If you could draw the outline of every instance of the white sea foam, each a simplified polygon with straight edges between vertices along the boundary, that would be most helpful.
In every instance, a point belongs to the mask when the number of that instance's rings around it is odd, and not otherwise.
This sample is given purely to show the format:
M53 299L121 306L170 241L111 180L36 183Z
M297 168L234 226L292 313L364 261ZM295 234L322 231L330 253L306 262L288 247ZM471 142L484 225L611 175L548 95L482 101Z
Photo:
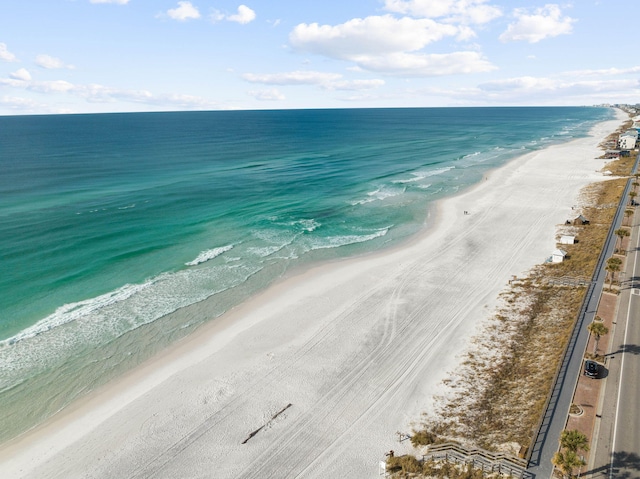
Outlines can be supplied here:
M194 266L205 262L215 258L223 253L232 249L235 245L227 245L225 246L211 249L203 251L192 261L185 263L185 265L190 266Z
M39 321L34 325L7 339L0 341L0 346L6 346L27 339L31 338L60 326L90 315L96 311L127 299L152 285L155 280L151 280L141 284L127 284L113 291L94 298L67 304L57 308L55 312Z
M411 173L412 178L404 179L394 180L393 183L398 183L402 184L409 183L418 182L426 178L442 174L455 168L455 166L449 166L430 170L422 170Z
M279 251L290 243L286 243L288 244L270 246L258 247L251 247L247 248L247 252L253 255L258 256L263 258L271 255L274 253Z
M335 248L352 244L360 243L369 241L386 235L390 228L385 228L367 235L349 235L331 236L314 240L310 245L312 250L322 249Z
M110 341L144 325L148 324L181 308L202 300L243 283L263 268L259 265L233 264L215 266L211 268L187 269L174 273L163 273L141 284L128 284L109 293L93 298L61 306L52 314L10 338L0 342L0 389L12 386L26 374L21 372L36 365L42 367L56 363L72 353L79 346L96 345Z
M315 220L313 219L302 219L297 221L296 221L292 224L299 225L302 227L304 231L311 232L317 229L321 224Z
M367 193L367 198L360 200L355 201L350 204L354 205L358 205L370 203L376 201L384 200L390 198L398 196L402 194L406 191L406 187L400 188L395 188L387 186L382 186L374 190Z

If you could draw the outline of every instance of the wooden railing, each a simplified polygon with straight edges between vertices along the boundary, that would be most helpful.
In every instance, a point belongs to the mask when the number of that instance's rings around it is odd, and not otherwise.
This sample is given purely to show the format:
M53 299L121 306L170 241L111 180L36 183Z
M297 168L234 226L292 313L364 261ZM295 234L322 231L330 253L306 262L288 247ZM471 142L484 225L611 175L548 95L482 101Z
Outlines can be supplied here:
M455 443L443 443L429 446L422 458L423 461L443 461L472 465L473 468L480 470L488 474L494 473L498 473L524 479L534 477L527 470L527 461L505 453L495 453L478 448L467 448Z

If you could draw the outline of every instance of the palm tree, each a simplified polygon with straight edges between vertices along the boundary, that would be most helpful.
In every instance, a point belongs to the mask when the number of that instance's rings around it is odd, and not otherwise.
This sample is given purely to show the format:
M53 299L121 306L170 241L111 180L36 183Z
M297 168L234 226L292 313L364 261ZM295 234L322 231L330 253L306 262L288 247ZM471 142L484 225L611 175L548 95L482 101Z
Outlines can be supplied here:
M629 224L629 218L633 215L634 211L635 210L630 209L626 209L624 213L626 218L627 218L627 227Z
M569 450L573 452L577 452L578 450L582 450L585 452L589 451L588 439L587 439L586 435L577 430L563 430L559 440L561 448Z
M600 341L601 336L606 335L609 331L607 327L601 322L595 321L589 324L587 328L588 328L589 332L595 336L595 341L593 354L595 355L597 354L599 339ZM573 432L571 431L563 431L563 435L566 432ZM562 437L561 440L562 443Z
M622 260L616 257L612 257L607 260L606 270L611 273L610 279L610 289L612 288L612 284L614 279L615 272L616 272L620 271Z
M622 245L622 238L625 237L630 236L630 232L626 229L622 228L618 228L614 233L618 236L619 240L620 248ZM619 250L618 246L616 246L616 249Z
M640 186L640 183L636 182L638 181L634 181L632 184L633 187L633 191L636 191L638 186Z
M560 451L553 456L552 463L559 468L565 477L571 478L573 475L573 470L577 467L582 466L586 464L582 457L578 456L577 451L581 450L585 452L589 451L588 439L584 434L576 430L565 430L561 432L560 441Z
M586 465L586 462L573 451L565 450L567 451L562 451L556 452L552 459L552 463L559 468L565 478L573 478L573 471L576 467L580 467Z
M635 203L635 197L636 197L638 193L634 191L631 191L629 194L629 195L631 198L631 204L634 205Z

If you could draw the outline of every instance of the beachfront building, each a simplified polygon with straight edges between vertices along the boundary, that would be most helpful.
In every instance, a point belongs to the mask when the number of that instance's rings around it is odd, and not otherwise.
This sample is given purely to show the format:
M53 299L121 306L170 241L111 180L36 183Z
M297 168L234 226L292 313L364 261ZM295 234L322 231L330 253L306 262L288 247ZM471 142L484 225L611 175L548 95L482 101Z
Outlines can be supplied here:
M619 136L618 143L618 147L622 150L631 150L635 148L638 137L638 133L635 129L631 129L626 131Z
M561 249L557 249L555 250L554 250L551 256L551 262L554 263L562 263L567 255L567 252Z

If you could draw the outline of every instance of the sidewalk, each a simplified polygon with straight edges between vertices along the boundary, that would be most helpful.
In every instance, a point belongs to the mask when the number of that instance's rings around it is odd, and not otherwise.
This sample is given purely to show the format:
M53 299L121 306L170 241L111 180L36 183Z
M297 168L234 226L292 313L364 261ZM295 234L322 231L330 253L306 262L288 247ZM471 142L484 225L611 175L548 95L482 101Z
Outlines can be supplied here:
M607 372L606 366L601 363L599 378L590 378L581 373L579 377L572 402L583 410L581 414L569 414L566 430L578 430L587 436L589 444L593 444L594 428L599 407L600 396L603 389L603 381L606 380ZM600 301L596 315L602 319L605 326L609 329L609 333L601 337L598 346L598 352L602 355L608 352L609 339L613 332L614 322L617 311L618 297L614 294L603 292ZM593 353L596 339L591 335L586 349L587 353Z
M610 344L613 336L619 304L619 295L603 291L601 295L596 314L602 319L603 323L609 330L608 334L601 337L598 344L598 354L605 357L600 359L600 370L598 378L590 378L581 373L578 379L572 403L578 406L583 411L576 413L570 412L565 429L570 430L578 430L587 436L591 449L585 458L587 465L583 470L588 472L592 467L595 453L594 440L598 433L600 416L602 409L602 402L608 371L608 353L610 353ZM593 354L595 345L595 337L590 335L585 354ZM621 246L621 250L627 250L630 240L627 237ZM628 256L618 256L626 263Z

